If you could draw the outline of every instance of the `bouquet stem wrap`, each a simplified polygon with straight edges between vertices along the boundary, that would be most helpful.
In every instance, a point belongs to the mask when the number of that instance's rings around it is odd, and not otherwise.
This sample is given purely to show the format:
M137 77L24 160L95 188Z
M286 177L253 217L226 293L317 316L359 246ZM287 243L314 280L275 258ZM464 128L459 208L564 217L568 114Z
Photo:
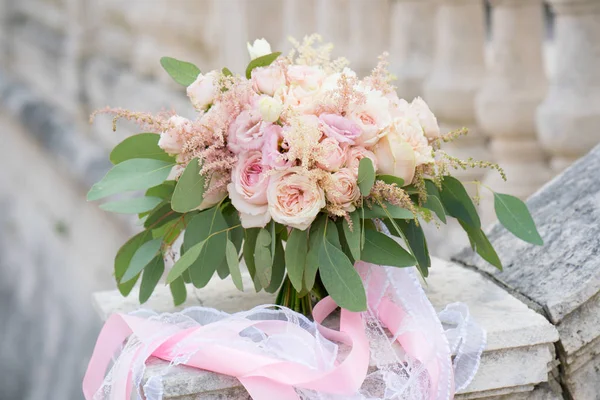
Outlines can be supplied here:
M331 298L322 299L314 308L314 322L286 308L276 309L266 306L230 315L213 309L193 307L178 313L158 315L150 312L140 312L136 315L115 314L109 318L100 335L83 382L85 399L129 399L133 390L148 400L162 400L164 391L163 380L171 371L173 366L181 364L238 378L254 400L341 399L452 399L455 392L466 387L475 374L486 339L485 332L471 320L465 305L456 303L450 305L438 315L425 295L412 268L392 268L358 262L356 266L365 284L368 298L368 310L359 314L341 309L339 331L323 327L322 322L338 307ZM143 382L146 360L152 356L171 362L162 371ZM112 358L128 340L106 378L105 374ZM342 349L348 349L346 356L341 358Z

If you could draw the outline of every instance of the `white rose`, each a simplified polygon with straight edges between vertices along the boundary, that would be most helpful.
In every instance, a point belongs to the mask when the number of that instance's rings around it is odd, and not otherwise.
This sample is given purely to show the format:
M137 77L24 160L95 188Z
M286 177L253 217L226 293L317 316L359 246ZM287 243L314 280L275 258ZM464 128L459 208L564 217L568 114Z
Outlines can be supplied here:
M409 110L416 115L424 131L425 135L428 139L435 139L440 137L440 129L436 118L424 100L418 97L411 102Z
M259 109L263 120L270 123L276 122L279 118L283 109L283 105L281 101L272 97L268 96L261 96L258 103Z
M201 72L196 79L191 85L187 87L187 94L195 108L199 110L206 110L207 107L212 104L217 90L217 80L220 74L216 71L212 71L204 75Z
M169 126L165 131L160 134L160 138L157 145L167 153L172 155L180 153L186 140L186 134L190 132L191 126L191 122L187 119L178 115L173 115L168 122Z
M272 53L270 45L268 41L263 38L261 39L256 39L252 45L248 41L247 47L251 60L267 55Z
M307 176L299 174L293 171L288 171L272 176L267 191L270 215L275 221L287 226L302 230L307 229L317 216L321 209L325 207L326 203L324 192L322 188L318 186L317 182Z

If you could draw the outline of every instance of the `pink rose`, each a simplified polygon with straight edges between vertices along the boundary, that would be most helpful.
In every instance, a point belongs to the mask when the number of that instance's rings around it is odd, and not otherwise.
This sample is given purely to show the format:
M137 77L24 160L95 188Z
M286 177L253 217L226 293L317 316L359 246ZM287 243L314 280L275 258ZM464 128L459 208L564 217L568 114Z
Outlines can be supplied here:
M318 186L317 182L309 177L292 171L288 171L277 174L271 177L267 193L270 214L275 221L287 226L302 230L307 229L314 220L320 211L326 204L324 192L322 188Z
M354 142L368 148L374 146L378 141L383 130L387 128L391 122L391 118L389 110L389 101L380 91L372 90L365 93L365 103L352 105L348 118L357 124L363 133Z
M253 89L259 93L261 93L273 96L278 89L286 84L286 79L282 69L278 64L273 64L267 67L258 67L252 70L252 81Z
M290 86L298 86L308 92L314 92L320 90L321 87L325 78L325 74L322 68L317 66L299 65L290 65L287 70L287 76Z
M361 146L352 146L347 149L346 154L346 159L345 166L351 170L357 177L359 165L361 159L366 157L370 159L373 163L376 171L377 169L377 160L375 154Z
M204 76L201 72L196 79L191 85L187 87L187 94L195 108L199 110L205 110L213 102L217 89L217 80L219 76L219 72L215 71L212 71L205 75Z
M160 138L157 145L167 153L172 155L180 153L186 140L186 135L191 131L191 122L187 119L178 115L174 115L168 120L169 125L167 129L160 134Z
M356 176L352 170L348 168L343 168L331 175L333 186L327 190L326 195L327 199L329 202L339 206L347 212L351 212L355 210L354 202L356 202L360 197L360 192L357 184L357 180Z
M283 137L283 128L273 123L264 129L264 142L262 150L263 163L268 166L274 169L282 169L291 167L293 165L293 161L287 159L286 153L288 147Z
M262 164L262 155L260 151L252 151L241 154L235 167L232 172L232 181L227 187L229 195L233 205L240 214L241 223L244 228L257 227L263 227L271 220L267 204L267 190L270 178L268 174L268 168Z
M345 151L335 139L331 138L326 138L321 141L318 152L315 156L319 168L329 171L337 171L344 164L346 157Z
M360 126L347 118L336 114L322 114L318 117L322 123L324 133L329 137L334 139L341 143L345 143L354 144L355 139L361 134Z
M229 127L228 134L228 145L230 150L237 154L244 151L261 149L264 141L263 137L265 124L262 120L260 112L255 109L250 109L241 112Z
M414 113L418 119L421 126L422 127L426 137L429 139L435 139L440 137L440 129L436 118L426 103L419 96L411 101L410 107L410 111Z

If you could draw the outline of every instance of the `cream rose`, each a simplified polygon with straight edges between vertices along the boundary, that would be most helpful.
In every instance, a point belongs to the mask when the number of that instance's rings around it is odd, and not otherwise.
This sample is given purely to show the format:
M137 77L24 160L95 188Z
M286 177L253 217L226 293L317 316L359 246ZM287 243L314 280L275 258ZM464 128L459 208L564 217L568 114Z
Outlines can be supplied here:
M204 75L201 72L196 79L191 85L187 87L187 94L194 107L199 110L206 110L207 107L212 104L217 90L217 80L220 72L212 71Z
M256 39L253 44L247 43L247 47L250 57L252 60L272 53L270 44L266 39L262 38L260 39Z
M344 163L346 158L346 155L344 150L336 140L332 138L324 138L319 145L318 151L315 157L318 167L327 171L338 171Z
M360 192L357 183L357 179L355 174L350 168L343 168L331 175L332 186L326 191L326 196L328 201L339 206L347 212L351 212L355 210L354 202L356 202L360 197Z
M314 220L321 209L325 207L326 203L323 189L319 187L315 180L294 171L288 171L272 176L268 187L267 194L270 215L275 221L287 226L302 230L307 229Z
M391 118L389 110L389 100L383 96L381 92L376 90L370 90L365 93L365 102L361 104L355 104L351 109L348 118L357 124L363 133L355 139L355 143L363 146L369 148L375 145L379 139L381 133L391 124Z
M232 173L232 181L227 187L229 196L233 205L240 213L241 224L244 228L259 227L263 227L269 222L271 218L267 204L267 190L270 178L267 172L269 168L262 164L262 153L259 151L251 151L246 153L241 154L236 165Z
M414 177L415 169L416 165L414 152L411 146L402 139L396 135L388 135L380 140L375 147L374 151L378 161L379 173L396 176L404 180L405 184L410 184Z
M273 96L278 89L286 85L286 80L285 75L281 67L275 63L267 67L258 67L252 70L252 81L253 89L259 93L265 94L271 96Z
M161 134L157 145L167 153L172 155L180 153L186 140L185 135L191 131L191 122L187 119L178 115L174 115L168 120L169 127Z
M429 139L435 139L440 137L440 129L436 118L426 103L419 96L411 102L409 110L417 117L426 137Z
M279 118L283 110L283 106L282 102L278 99L268 96L264 95L259 98L258 104L259 110L263 120L271 123L276 122Z

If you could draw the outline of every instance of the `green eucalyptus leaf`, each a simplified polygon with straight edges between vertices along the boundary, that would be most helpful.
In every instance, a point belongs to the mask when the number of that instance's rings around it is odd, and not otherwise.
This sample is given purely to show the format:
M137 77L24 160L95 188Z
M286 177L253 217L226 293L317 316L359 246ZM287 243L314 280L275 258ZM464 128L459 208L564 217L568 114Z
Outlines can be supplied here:
M170 203L164 201L151 210L144 222L144 227L149 228L155 229L169 222L181 217L184 214L177 213L172 210Z
M304 284L307 290L311 291L315 283L316 276L319 266L319 257L321 249L323 245L323 238L325 234L325 228L328 218L326 214L320 213L310 226L309 234L308 251L304 271Z
M450 176L444 176L442 183L442 189L440 193L442 202L448 214L449 215L466 223L475 228L481 228L481 222L474 204L461 182L455 178Z
M150 211L163 201L157 197L140 197L136 198L127 199L105 203L98 206L103 210L116 213L131 214L136 214Z
M265 288L269 287L271 281L272 269L274 258L274 254L271 253L272 237L270 232L266 228L261 228L256 239L256 246L254 252L254 258L256 270L256 275L262 287Z
M404 182L405 183L403 179L392 175L377 175L376 180L380 180L390 185L395 184L397 185L397 187L401 188L404 186Z
M447 223L446 217L446 213L442 202L440 193L437 187L432 181L426 179L425 184L427 192L427 200L422 206L434 212L443 223Z
M543 245L543 240L538 232L533 219L525 203L518 198L513 196L494 192L494 205L496 214L500 223L509 231L519 238L529 243L536 245Z
M173 282L189 269L192 264L197 260L205 245L206 241L201 241L191 247L185 251L173 266L169 272L167 276L167 283L171 284Z
M159 185L149 188L145 193L146 196L151 197L156 197L160 198L164 200L170 200L172 196L174 189L176 185L176 181L172 180L169 180L164 182Z
M255 288L257 292L262 288L260 285L258 277L256 275L255 253L256 243L257 238L260 228L250 228L244 230L243 255L246 266L254 282Z
M353 258L356 260L360 260L361 248L361 224L360 213L357 209L349 214L349 218L352 223L352 229L345 218L342 223L345 239Z
M154 159L172 163L176 160L157 145L161 135L154 133L141 133L127 138L114 147L109 156L111 162L115 165L130 159Z
M124 283L132 279L142 271L155 257L159 253L162 242L162 238L158 238L149 241L141 245L134 254L126 271L120 281Z
M459 220L460 224L467 234L469 238L471 245L478 254L485 260L500 270L502 270L502 264L496 252L483 231L479 228L475 228L463 221Z
M122 278L130 264L132 257L140 247L145 243L153 239L150 231L143 231L130 238L118 251L115 257L114 266L114 273L118 288L120 292L123 296L127 296L131 291L138 279L140 274L138 273L134 278L127 281L128 282L121 283Z
M222 70L223 75L227 77L232 76L233 76L233 74L228 68L224 67Z
M227 240L226 251L226 259L229 270L232 280L234 284L238 290L243 291L243 285L242 278L239 265L238 252L235 246L231 240Z
M175 307L184 303L187 297L187 289L184 280L182 276L176 278L170 285L169 284Z
M319 258L319 271L321 279L327 291L334 301L341 307L350 311L359 312L366 310L366 295L362 280L353 265L345 254L327 239L323 236L322 240L323 244L320 251ZM333 225L330 229L335 230Z
M174 163L170 162L152 159L131 159L122 162L116 165L106 174L102 180L93 185L87 195L87 201L97 200L111 195L123 192L139 190L144 190L162 183L168 176Z
M365 230L365 245L361 255L361 259L366 262L384 266L407 267L414 266L416 262L415 258L398 243L390 237L380 232L372 230Z
M431 260L428 249L426 238L421 225L417 225L416 220L397 220L396 222L404 234L405 239L409 248L416 259L418 268L423 277L427 277L429 268L431 267Z
M196 208L202 203L205 190L205 177L200 174L201 167L197 158L195 158L189 162L181 176L177 182L171 201L171 206L174 211L184 213Z
M246 78L251 80L252 71L254 68L261 67L269 66L273 62L281 55L281 52L276 52L269 54L253 59L248 65L246 69Z
M375 204L370 207L364 207L364 219L390 218L397 219L414 219L415 216L410 210L399 207L383 201L383 205Z
M360 160L359 164L358 175L358 185L362 196L368 196L375 182L375 171L372 160L367 157L365 157Z
M286 266L285 261L285 253L280 236L277 236L275 240L275 251L273 259L272 271L269 286L265 287L265 291L268 293L274 293L278 290L282 283L283 279L285 275Z
M285 255L285 262L289 279L296 291L300 292L303 287L303 280L308 250L308 240L307 231L302 231L298 229L293 229L290 234L286 244Z
M145 303L150 297L155 288L158 283L164 272L164 261L161 253L153 259L150 262L144 270L140 286L139 294L139 298L140 304Z
M162 57L160 60L161 65L166 71L173 79L177 83L187 87L193 83L201 72L199 68L193 64L188 62L178 60L174 58L168 57Z

